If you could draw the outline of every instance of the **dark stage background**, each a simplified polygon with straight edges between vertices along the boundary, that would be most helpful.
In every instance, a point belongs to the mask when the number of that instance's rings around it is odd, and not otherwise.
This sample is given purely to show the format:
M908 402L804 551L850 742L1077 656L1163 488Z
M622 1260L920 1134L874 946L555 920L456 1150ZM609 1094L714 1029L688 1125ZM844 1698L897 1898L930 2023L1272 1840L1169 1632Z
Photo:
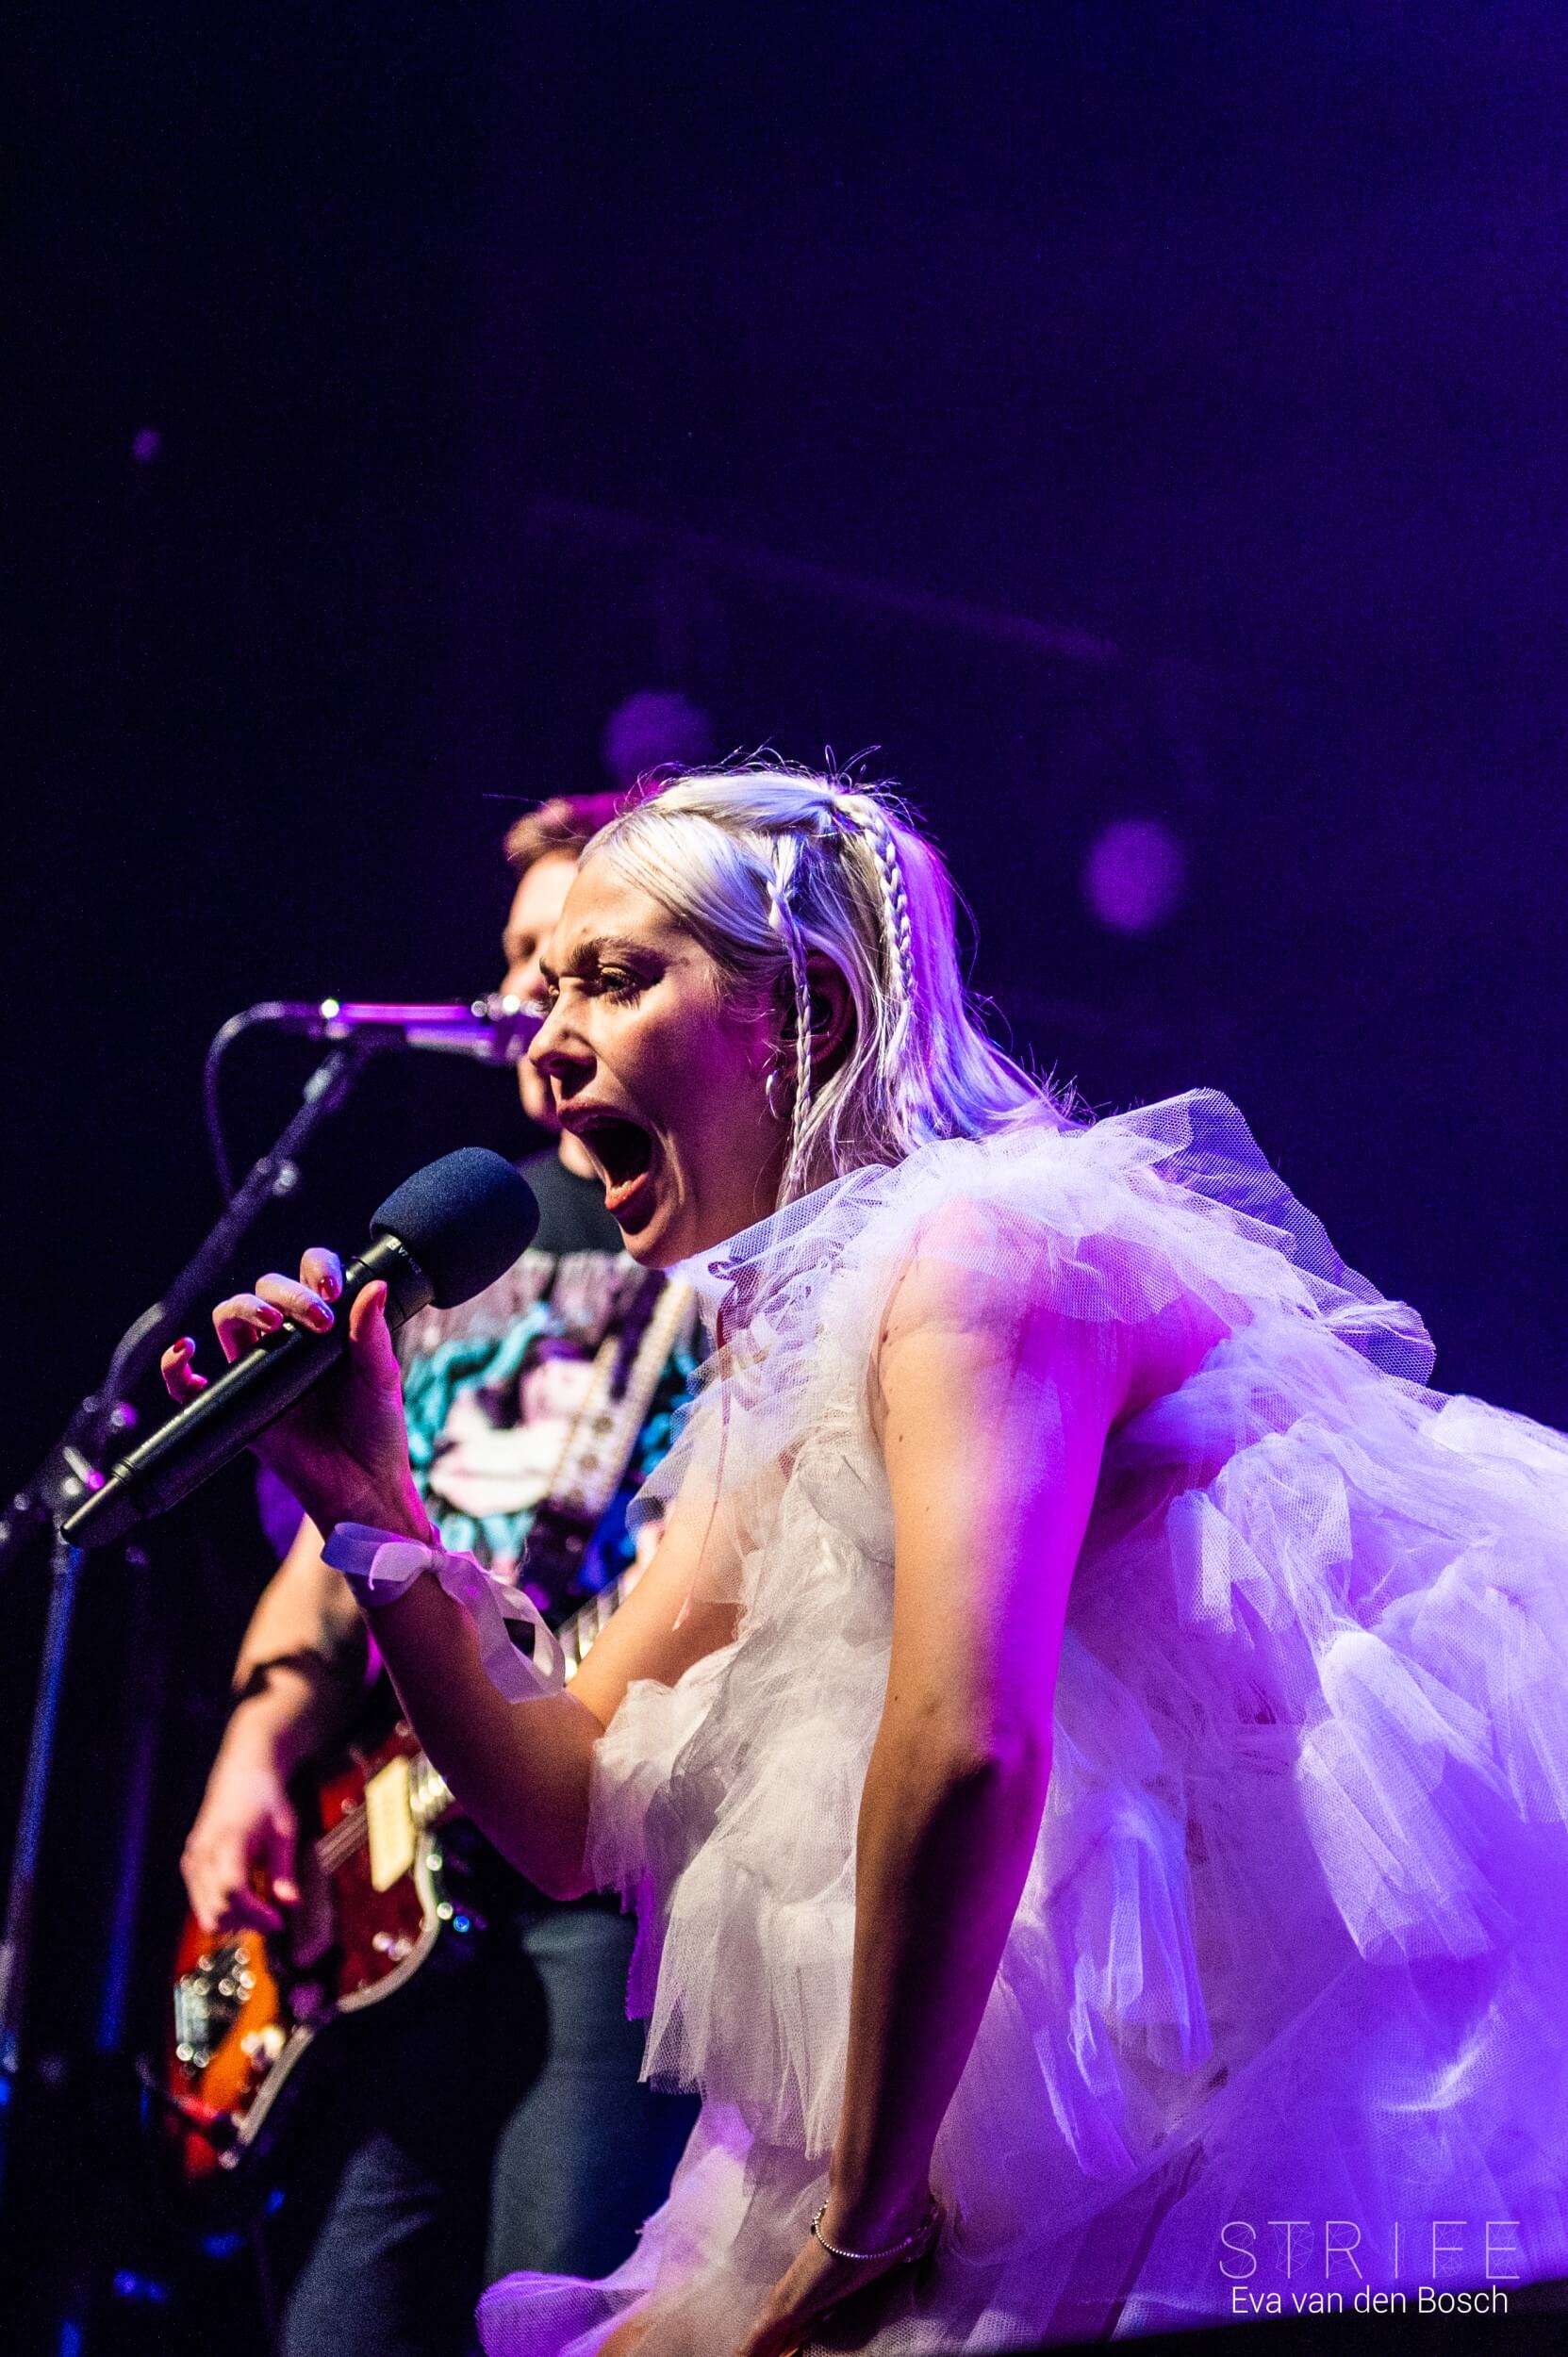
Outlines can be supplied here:
M262 996L465 996L495 978L504 823L529 799L601 785L603 719L631 692L677 688L712 713L718 750L768 741L797 759L875 745L947 844L978 916L977 976L1027 1049L1106 1106L1208 1080L1228 1088L1349 1258L1428 1312L1444 1384L1567 1421L1561 1134L1568 673L1564 321L1568 23L1556 0L1471 8L916 4L741 9L575 4L107 10L58 0L22 18L10 196L17 761L6 872L8 1349L0 1480L20 1479L219 1208L199 1117L201 1051L222 1018ZM122 2137L119 2069L90 2051L151 2044L182 1836L219 1726L228 1656L267 1565L237 1479L157 1533L144 1587L95 1566L83 1591L48 1838L38 1974L11 2179L29 2258L11 2320L24 2336L63 2297L94 2349L211 2347L202 2298L248 2299L239 2260L191 2282ZM509 1077L410 1058L374 1069L246 1261L265 1266L312 1234L352 1240L388 1184L453 1143L521 1144ZM1081 882L1091 847L1120 821L1158 822L1185 864L1185 892L1164 921L1130 932L1096 919ZM235 1051L224 1103L235 1152L256 1153L288 1114L308 1051L254 1038ZM4 1791L19 1777L46 1579L36 1550L3 1595ZM112 1877L139 1740L153 1818L121 1982L106 1974Z

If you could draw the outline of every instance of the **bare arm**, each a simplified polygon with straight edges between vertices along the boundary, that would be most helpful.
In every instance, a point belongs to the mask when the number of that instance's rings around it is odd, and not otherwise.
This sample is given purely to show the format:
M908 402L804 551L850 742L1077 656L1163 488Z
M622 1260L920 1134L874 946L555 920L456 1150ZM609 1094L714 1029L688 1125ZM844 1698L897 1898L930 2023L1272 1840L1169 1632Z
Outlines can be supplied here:
M880 2248L907 2231L923 2212L933 2144L977 2032L1034 1850L1049 1775L1051 1708L1071 1577L1091 1509L1105 1440L1126 1388L1126 1368L1105 1354L1105 1331L1065 1322L1039 1304L999 1315L987 1287L971 1299L933 1299L953 1285L952 1271L939 1268L906 1279L881 1355L883 1443L894 1509L896 1563L889 1682L858 1819L856 1936L845 2107L833 2162L829 2232L857 2248Z
M821 2232L841 2250L886 2252L919 2228L927 2212L932 2148L977 2033L1034 1851L1048 1782L1052 1699L1071 1577L1092 1506L1105 1439L1128 1393L1122 1344L934 1260L912 1263L893 1303L879 1355L878 1418L893 1505L895 1564L892 1647L883 1713L863 1791L856 1838L856 1921L845 2095ZM773 2290L738 2357L781 2357L806 2337L812 2317L876 2278L883 2265L842 2261L810 2239Z
M549 1893L567 1898L588 1888L585 1857L593 1747L634 1677L669 1681L732 1633L731 1615L713 1607L695 1608L676 1626L692 1584L692 1554L703 1525L676 1509L647 1572L591 1655L571 1691L513 1705L497 1693L481 1664L471 1624L461 1608L428 1578L370 1615L378 1644L420 1739L469 1814L514 1864ZM382 1311L384 1287L371 1286L353 1305L350 1346L340 1366L266 1432L257 1447L323 1529L347 1520L424 1540L430 1527L408 1468L398 1366ZM288 1314L318 1326L329 1322L342 1276L333 1255L307 1254L300 1280L265 1277L255 1294L234 1296L214 1314L221 1342L232 1360ZM182 1349L165 1355L165 1380L176 1400L191 1396L201 1385Z
M340 1733L351 1716L368 1665L363 1623L344 1580L323 1561L322 1535L305 1516L288 1552L258 1600L240 1644L232 1683L237 1698L232 1724L242 1720L268 1729L274 1737L274 1754L286 1774Z
M237 1698L182 1856L182 1870L193 1909L206 1930L231 1929L243 1924L275 1930L295 1896L296 1822L286 1785L299 1764L344 1730L355 1706L367 1659L362 1624L344 1581L322 1561L320 1537L307 1519L257 1602L240 1646L233 1681Z
M431 1579L421 1580L396 1602L368 1616L404 1704L425 1747L469 1814L505 1856L541 1888L559 1899L577 1896L591 1887L585 1861L594 1747L634 1677L668 1683L734 1634L734 1612L708 1605L681 1615L690 1586L696 1516L684 1516L677 1504L647 1570L588 1656L569 1691L509 1705L492 1687L480 1662L472 1626L462 1610Z

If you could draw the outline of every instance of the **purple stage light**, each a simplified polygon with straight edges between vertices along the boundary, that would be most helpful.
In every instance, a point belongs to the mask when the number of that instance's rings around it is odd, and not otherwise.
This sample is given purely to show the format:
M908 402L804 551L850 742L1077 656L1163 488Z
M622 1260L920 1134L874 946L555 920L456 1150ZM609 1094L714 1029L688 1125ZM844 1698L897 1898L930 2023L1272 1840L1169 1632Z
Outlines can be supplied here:
M1180 839L1159 820L1128 818L1111 822L1093 842L1085 859L1081 880L1084 896L1095 916L1108 929L1126 933L1147 932L1171 919L1186 896L1187 858Z
M152 464L160 456L162 445L161 435L155 427L145 426L136 431L131 443L131 453L135 462L140 465Z

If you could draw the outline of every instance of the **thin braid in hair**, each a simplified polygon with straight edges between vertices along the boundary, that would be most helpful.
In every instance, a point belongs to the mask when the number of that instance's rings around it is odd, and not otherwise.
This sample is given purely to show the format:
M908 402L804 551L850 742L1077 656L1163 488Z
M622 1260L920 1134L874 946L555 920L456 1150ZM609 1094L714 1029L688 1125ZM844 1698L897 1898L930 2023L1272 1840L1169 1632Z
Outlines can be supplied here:
M838 806L865 835L875 861L887 940L889 979L896 988L900 1001L899 1017L901 1030L913 1022L916 997L911 911L901 860L885 811L868 795L838 793L834 798Z
M804 951L787 896L796 862L795 845L785 837L775 837L770 846L769 924L782 941L788 962L795 994L797 1066L787 1170L792 1179L800 1165L810 1112L813 1085L809 984Z

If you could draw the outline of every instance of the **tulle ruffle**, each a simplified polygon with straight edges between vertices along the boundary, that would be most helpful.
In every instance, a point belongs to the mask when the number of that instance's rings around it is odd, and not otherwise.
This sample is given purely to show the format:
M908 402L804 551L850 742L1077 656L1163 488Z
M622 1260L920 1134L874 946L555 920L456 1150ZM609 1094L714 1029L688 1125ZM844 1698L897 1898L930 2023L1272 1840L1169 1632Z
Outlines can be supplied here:
M670 2199L625 2271L590 2294L520 2277L487 2296L486 2347L503 2355L594 2348L627 2303L652 2295L646 2357L713 2351L739 2335L820 2200L842 2093L851 1946L854 1821L887 1671L892 1560L890 1508L867 1412L867 1375L890 1297L915 1257L947 1256L998 1289L1048 1286L1059 1309L1105 1331L1196 1299L1228 1329L1194 1376L1115 1433L1075 1577L1057 1689L1050 1790L1033 1865L978 2037L937 2143L934 2181L951 2219L932 2269L889 2286L878 2352L981 2349L1231 2315L1237 2283L1254 2293L1543 2274L1568 2262L1568 2063L1559 2033L1568 1979L1568 1445L1521 1419L1421 1389L1430 1354L1418 1320L1339 1263L1319 1226L1291 1201L1224 1100L1195 1096L1095 1128L930 1148L896 1171L856 1174L739 1240L722 1259L722 1351L666 1480L704 1484L716 1510L704 1581L743 1603L739 1639L671 1688L636 1685L597 1751L593 1863L640 1911L632 2008L649 2014L648 2073L704 2091L704 2119ZM1434 2224L1473 2221L1465 2254L1432 2254ZM1355 2255L1324 2274L1330 2224ZM1281 2253L1277 2219L1304 2221Z
M897 1166L867 1168L824 1186L677 1272L695 1288L719 1345L701 1374L696 1408L632 1509L634 1524L665 1515L677 1493L709 1499L714 1512L697 1592L731 1602L745 1595L741 1568L769 1533L794 1455L832 1406L863 1386L879 1317L911 1260L948 1263L966 1286L991 1285L1002 1309L1023 1290L1048 1298L1060 1315L1109 1329L1149 1320L1181 1297L1211 1309L1226 1325L1246 1322L1267 1307L1316 1321L1384 1371L1423 1382L1432 1370L1433 1347L1416 1312L1386 1298L1337 1256L1324 1229L1266 1162L1236 1108L1215 1092L1198 1092L1079 1129L1038 1119L982 1142L949 1141L923 1149Z

